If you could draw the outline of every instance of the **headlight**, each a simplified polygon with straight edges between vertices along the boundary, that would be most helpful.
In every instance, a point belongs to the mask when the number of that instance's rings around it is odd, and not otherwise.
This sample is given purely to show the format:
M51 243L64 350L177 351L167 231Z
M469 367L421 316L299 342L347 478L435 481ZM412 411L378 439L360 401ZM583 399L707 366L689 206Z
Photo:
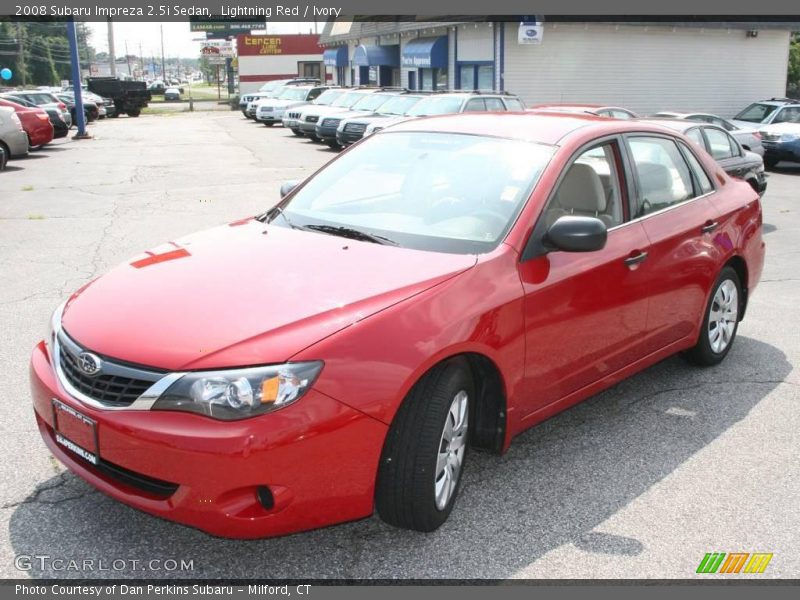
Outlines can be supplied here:
M323 362L316 361L252 368L187 373L166 390L152 406L152 410L167 410L193 412L222 420L238 420L266 413L292 404L304 395L313 384L323 367Z
M788 142L792 142L797 140L800 139L800 134L789 133L785 133L781 135L781 141Z
M66 303L66 301L59 305L52 315L49 324L47 334L44 341L47 349L48 355L52 362L53 358L53 351L55 343L55 336L60 327L61 320Z

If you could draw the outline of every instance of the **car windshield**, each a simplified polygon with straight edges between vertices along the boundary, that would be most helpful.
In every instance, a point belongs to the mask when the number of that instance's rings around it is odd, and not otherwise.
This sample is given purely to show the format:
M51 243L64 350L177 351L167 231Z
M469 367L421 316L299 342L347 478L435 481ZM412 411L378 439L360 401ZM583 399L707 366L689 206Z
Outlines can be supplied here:
M404 115L415 105L423 99L419 96L414 96L400 95L392 98L380 106L376 111L378 114L399 116Z
M358 101L352 106L353 110L366 111L372 112L384 104L389 100L395 97L397 95L379 94L370 94Z
M281 93L278 97L278 99L293 100L305 100L309 92L309 89L300 88L296 88L286 87Z
M330 105L345 93L343 90L327 90L312 102L312 104L317 105Z
M326 232L418 249L462 254L487 252L497 246L513 223L554 151L554 147L531 142L473 135L423 132L388 132L368 138L332 162L304 184L280 209L267 213L272 223L281 226L322 230Z
M759 103L754 103L746 108L733 118L733 119L755 123L761 123L778 108L777 106Z
M427 116L449 114L459 112L463 99L460 97L454 97L432 97L422 100L407 112L407 116Z
M334 101L330 106L337 107L343 107L348 108L352 106L357 102L365 97L366 94L362 93L355 92L351 92L343 95Z

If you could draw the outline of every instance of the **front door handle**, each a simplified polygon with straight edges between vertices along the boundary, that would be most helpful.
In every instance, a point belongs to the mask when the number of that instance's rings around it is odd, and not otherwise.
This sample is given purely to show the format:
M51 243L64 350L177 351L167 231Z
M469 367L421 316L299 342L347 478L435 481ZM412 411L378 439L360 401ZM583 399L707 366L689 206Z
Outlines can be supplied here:
M710 233L714 231L718 226L718 222L715 222L707 221L705 225L701 228L702 233Z
M630 256L624 260L625 265L632 269L647 259L648 253L641 250L638 254Z

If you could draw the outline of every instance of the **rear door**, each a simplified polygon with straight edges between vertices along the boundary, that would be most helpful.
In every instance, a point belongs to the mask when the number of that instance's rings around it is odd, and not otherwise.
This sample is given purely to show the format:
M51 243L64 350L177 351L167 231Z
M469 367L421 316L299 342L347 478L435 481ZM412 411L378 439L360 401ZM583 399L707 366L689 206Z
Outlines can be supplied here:
M647 344L649 352L656 351L685 338L694 331L703 314L707 291L717 275L717 254L714 244L714 234L718 227L718 213L709 198L715 191L712 182L688 147L670 136L648 133L626 135L626 141L635 183L635 211L642 224L650 244L647 266L651 273L647 325Z

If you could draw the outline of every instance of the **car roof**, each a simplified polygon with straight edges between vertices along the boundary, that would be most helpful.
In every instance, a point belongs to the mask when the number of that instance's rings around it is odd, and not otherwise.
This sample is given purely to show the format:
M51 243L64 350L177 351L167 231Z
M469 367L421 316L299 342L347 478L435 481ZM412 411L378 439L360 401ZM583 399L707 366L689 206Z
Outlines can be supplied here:
M591 133L599 135L637 131L667 132L664 127L650 121L612 119L585 113L551 112L541 111L539 112L509 112L465 113L437 116L408 120L392 126L390 131L413 131L469 134L537 142L557 146L562 139L580 129L591 129ZM697 123L689 122L689 126L697 126ZM681 124L688 123L680 120Z
M657 118L643 118L635 120L638 122L648 123L672 129L684 133L688 130L697 127L711 128L725 131L721 128L712 124L700 121L696 121L677 118ZM691 115L695 113L687 113Z

